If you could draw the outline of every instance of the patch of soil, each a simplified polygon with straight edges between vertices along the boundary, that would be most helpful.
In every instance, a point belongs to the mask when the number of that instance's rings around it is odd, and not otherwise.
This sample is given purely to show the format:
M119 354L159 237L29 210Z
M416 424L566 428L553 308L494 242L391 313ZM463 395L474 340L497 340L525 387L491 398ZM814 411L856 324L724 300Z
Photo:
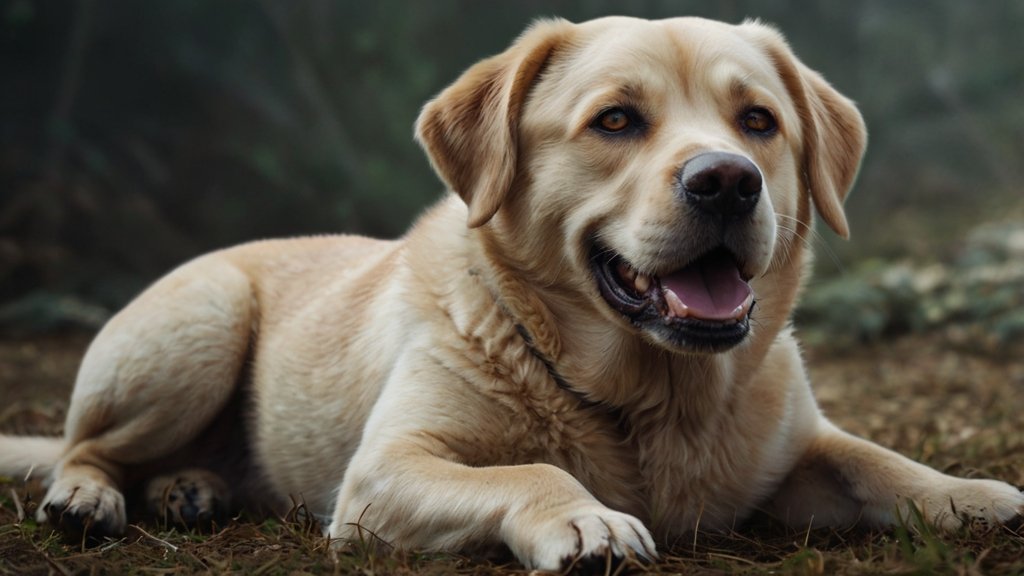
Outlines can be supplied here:
M66 332L19 340L0 339L0 431L7 433L56 435L61 433L69 396L79 364L93 334L78 332Z
M952 350L943 338L938 336L910 336L844 351L822 354L808 353L807 364L816 397L825 414L842 428L942 470L960 476L994 476L1020 486L1024 482L1024 358L1008 356L987 356Z

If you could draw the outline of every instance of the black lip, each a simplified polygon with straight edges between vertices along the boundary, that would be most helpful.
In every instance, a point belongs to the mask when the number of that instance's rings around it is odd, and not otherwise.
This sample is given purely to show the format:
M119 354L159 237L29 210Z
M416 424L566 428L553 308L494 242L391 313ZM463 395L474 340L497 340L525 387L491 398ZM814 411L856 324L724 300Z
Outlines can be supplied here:
M592 252L591 265L600 293L609 305L635 323L639 321L653 320L662 317L660 309L665 306L656 290L653 294L641 295L619 283L615 270L618 265L625 260L614 251L602 249L596 249Z
M628 262L620 255L612 250L594 245L590 252L590 263L599 293L609 306L628 320L634 327L651 335L658 341L667 343L672 347L698 352L722 352L740 344L750 332L750 313L738 322L717 322L691 318L668 317L668 307L661 293L660 282L645 294L637 294L635 290L621 284L615 269L622 262Z
M750 332L750 322L749 315L740 321L729 323L710 322L692 318L680 319L673 319L668 323L662 326L644 326L649 330L675 346L699 352L721 352L732 348L743 342Z

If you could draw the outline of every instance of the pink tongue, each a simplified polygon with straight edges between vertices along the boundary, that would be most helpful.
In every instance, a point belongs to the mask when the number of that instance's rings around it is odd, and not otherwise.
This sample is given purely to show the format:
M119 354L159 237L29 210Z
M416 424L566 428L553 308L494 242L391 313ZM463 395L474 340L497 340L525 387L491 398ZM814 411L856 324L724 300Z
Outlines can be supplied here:
M752 293L750 286L741 279L739 270L730 257L704 259L681 270L661 278L662 287L672 291L688 308L689 315L706 320L729 320L735 317L738 309Z

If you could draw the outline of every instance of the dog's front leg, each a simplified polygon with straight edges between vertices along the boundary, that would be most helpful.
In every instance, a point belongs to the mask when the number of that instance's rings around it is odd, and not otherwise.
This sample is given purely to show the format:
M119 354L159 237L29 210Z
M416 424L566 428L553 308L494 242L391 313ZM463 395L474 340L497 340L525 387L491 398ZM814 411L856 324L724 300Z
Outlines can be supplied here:
M849 526L855 524L871 527L890 526L911 517L910 505L917 507L927 521L944 530L954 530L967 523L988 526L1019 520L1024 512L1024 494L1009 484L992 480L956 478L942 473L868 441L843 432L823 418L815 435L804 454L770 503L770 511L791 525L800 527L817 526Z
M466 383L442 384L428 376L434 368L427 363L406 372L419 378L389 383L366 425L362 443L346 470L329 530L330 537L342 543L378 538L403 549L455 550L504 542L526 567L557 571L575 562L603 562L614 557L652 559L656 556L654 543L647 529L635 517L603 506L571 473L552 465L537 462L518 465L465 465L460 453L499 460L512 449L496 402ZM450 373L436 375L450 380Z
M611 510L596 500L569 473L548 464L535 464L473 468L427 454L417 447L393 445L380 451L380 457L357 464L347 474L329 532L331 537L350 542L378 538L399 547L432 550L453 550L503 541L526 567L544 570L559 570L575 562L634 557L649 560L656 556L654 543L646 528L635 517Z

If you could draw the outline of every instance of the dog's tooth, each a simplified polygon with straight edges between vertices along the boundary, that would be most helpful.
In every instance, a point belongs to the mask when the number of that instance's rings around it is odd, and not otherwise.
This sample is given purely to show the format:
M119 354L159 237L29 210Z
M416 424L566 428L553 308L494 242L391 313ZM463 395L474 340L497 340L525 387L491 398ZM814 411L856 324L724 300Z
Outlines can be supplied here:
M689 309L672 290L665 288L663 292L666 301L669 307L669 317L685 318L689 316Z
M634 281L634 286L638 293L642 294L647 292L650 287L651 283L650 278L646 275L638 273Z
M753 303L753 294L749 294L743 303L736 308L733 312L732 319L736 321L741 321L749 312Z

